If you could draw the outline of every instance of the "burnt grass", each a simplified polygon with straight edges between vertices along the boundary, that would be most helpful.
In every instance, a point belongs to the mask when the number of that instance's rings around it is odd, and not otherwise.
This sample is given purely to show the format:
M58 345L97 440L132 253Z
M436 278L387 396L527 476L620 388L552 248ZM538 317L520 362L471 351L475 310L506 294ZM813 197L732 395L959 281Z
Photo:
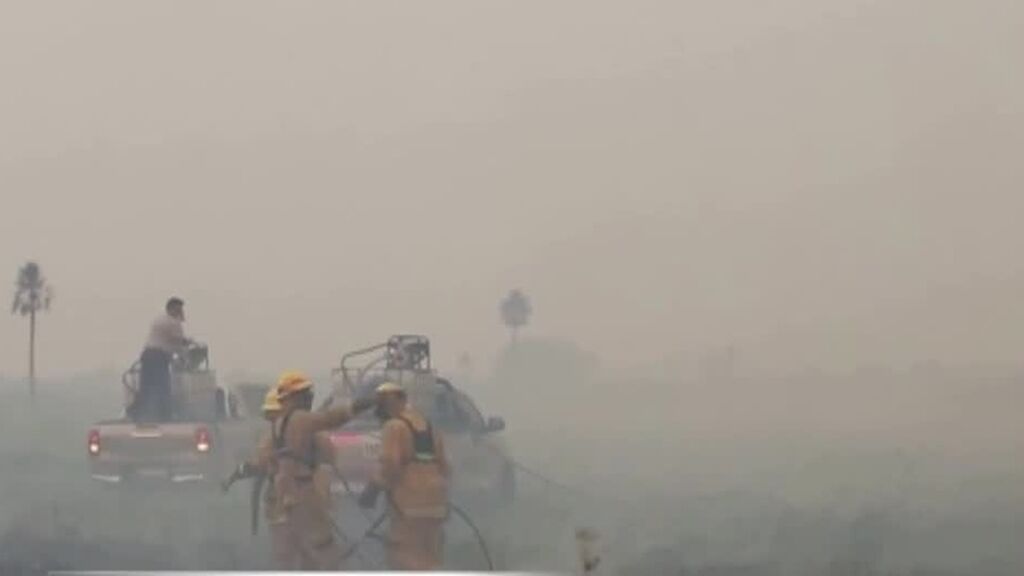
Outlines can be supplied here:
M246 564L242 555L228 542L212 541L199 549L189 551L189 562L184 562L181 553L170 546L105 538L86 538L73 527L59 527L53 534L43 535L19 528L9 530L0 541L0 576L38 576L59 570L176 570L198 566L206 570L232 570L261 568ZM613 572L622 576L785 576L785 570L773 565L726 565L695 567L684 565L674 551L656 549L648 551L617 567ZM901 573L883 572L862 561L833 561L823 573L829 576L966 576L957 573L923 568Z
M768 505L737 495L704 500L674 494L660 499L656 493L612 507L610 499L585 500L524 478L511 521L487 537L493 553L510 569L572 571L573 539L578 514L605 525L609 549L596 575L607 576L1018 576L1020 571L1021 502L1018 496L1021 476L1001 475L960 487L947 499L921 497L917 509L935 512L906 512L900 507L878 507L844 516L826 509ZM90 422L106 417L118 401L116 387L85 388L76 384L42 397L36 413L24 409L24 400L0 389L0 416L6 428L0 446L4 466L0 478L0 576L44 574L56 570L269 570L265 532L252 539L248 532L247 500L241 491L226 499L219 495L198 498L181 494L139 495L98 489L88 477L83 438ZM448 560L454 569L481 569L480 552L474 544L458 542L456 536L467 539L466 528L454 526ZM864 461L857 470L884 472L894 467L887 461ZM902 570L891 572L886 557L896 555ZM922 474L919 486L929 487L934 475ZM95 399L96 390L108 390L110 398ZM470 512L488 531L485 516ZM725 561L749 558L749 563Z
M16 527L7 531L0 540L0 576L36 575L58 570L172 570L201 568L214 570L252 569L256 566L246 565L244 557L231 542L213 540L184 552L172 546L140 541L132 541L107 537L86 537L74 527L60 526L50 534L39 534L23 527Z
M0 573L5 576L45 574L55 570L108 570L114 567L126 570L168 570L176 568L176 556L171 548L142 543L120 542L101 539L86 539L75 533L58 534L47 537L41 537L24 530L13 529L7 532L0 543Z

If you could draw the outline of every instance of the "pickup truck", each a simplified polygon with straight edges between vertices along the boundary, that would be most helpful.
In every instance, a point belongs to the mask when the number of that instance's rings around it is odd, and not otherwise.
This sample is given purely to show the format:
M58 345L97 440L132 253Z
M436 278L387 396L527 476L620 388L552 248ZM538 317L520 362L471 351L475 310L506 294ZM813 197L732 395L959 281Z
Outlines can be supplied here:
M411 403L430 420L435 430L442 434L453 472L452 495L460 502L481 504L488 507L510 505L514 499L516 487L516 468L508 446L501 433L506 425L499 416L485 419L469 395L435 372L430 365L429 342L425 337L414 335L392 336L386 343L347 354L342 359L341 365L334 373L339 380L335 382L334 397L340 399L368 396L382 381L391 381L406 389ZM370 411L329 434L335 449L335 463L340 477L332 488L336 493L347 491L359 492L376 469L379 452L381 424ZM353 365L352 361L378 351L383 353L362 366Z
M122 379L126 395L126 407L122 417L98 422L88 431L86 448L92 478L102 482L117 484L135 484L141 482L153 482L167 484L217 484L255 447L264 422L259 414L260 405L268 386L259 384L241 385L228 389L217 384L215 374L209 367L205 347L198 350L190 350L187 358L176 360L172 372L172 394L176 407L176 416L172 422L140 423L128 417L128 409L138 388L138 362L128 370Z

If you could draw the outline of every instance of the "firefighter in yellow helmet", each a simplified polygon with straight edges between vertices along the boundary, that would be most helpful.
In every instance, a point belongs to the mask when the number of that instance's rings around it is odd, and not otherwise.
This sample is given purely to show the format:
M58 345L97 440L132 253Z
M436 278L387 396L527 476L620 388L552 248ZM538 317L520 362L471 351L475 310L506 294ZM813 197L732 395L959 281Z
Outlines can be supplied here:
M237 480L266 474L272 455L271 428L266 431L261 437L255 455L239 465L228 480L224 482L222 486L225 491ZM278 400L276 387L271 387L265 396L262 406L262 412L265 419L272 424L280 414L282 407Z
M333 509L333 500L331 491L332 480L338 472L335 456L335 449L328 432L317 432L314 437L314 446L315 460L317 464L313 480L314 487L327 509Z
M294 568L298 562L298 556L289 552L289 534L282 509L278 504L273 481L275 473L273 426L283 411L283 407L278 398L278 389L274 385L266 394L262 408L263 415L271 425L261 438L255 456L241 464L222 486L226 492L237 479L254 478L251 500L252 515L251 528L253 535L258 532L258 519L261 495L266 520L270 531L275 560L282 569ZM313 483L324 506L329 509L331 500L330 488L332 476L336 469L333 446L327 433L321 432L315 435L314 458L316 466L313 477Z
M281 522L280 514L275 505L273 487L272 483L267 486L267 480L273 476L273 460L272 425L283 408L278 400L276 387L271 387L266 394L262 407L263 416L271 424L261 436L254 455L246 461L240 464L228 479L221 484L225 493L238 480L252 478L253 482L250 504L252 513L251 520L251 529L254 536L258 530L258 520L261 497L266 521L272 533Z
M360 504L365 507L372 507L379 491L386 491L390 514L388 548L388 563L392 570L437 571L443 564L443 524L448 514L448 486L450 470L441 436L435 432L427 419L409 405L405 390L394 383L385 383L377 388L377 415L384 422L379 467L372 483L360 498Z
M272 439L273 447L275 504L281 512L282 529L274 534L274 556L279 569L322 570L338 569L341 559L341 553L332 528L329 503L326 499L322 482L317 482L317 473L320 462L316 454L318 445L323 447L323 442L317 440L318 434L345 424L356 414L373 406L376 399L357 399L349 405L333 406L321 411L313 412L313 389L311 380L300 372L287 372L281 375L277 386L278 396L283 409L280 417L274 422Z
M319 432L315 434L314 447L315 459L317 463L317 468L314 474L314 483L323 500L330 505L331 495L330 489L332 478L337 470L334 454L334 447L327 432ZM264 416L271 423L275 422L283 409L278 398L278 392L276 387L269 389L262 408ZM268 433L266 439L266 451L269 455L272 451L271 434Z
M276 387L271 387L265 396L262 408L263 415L268 421L273 422L281 412L282 407L278 398L278 392Z

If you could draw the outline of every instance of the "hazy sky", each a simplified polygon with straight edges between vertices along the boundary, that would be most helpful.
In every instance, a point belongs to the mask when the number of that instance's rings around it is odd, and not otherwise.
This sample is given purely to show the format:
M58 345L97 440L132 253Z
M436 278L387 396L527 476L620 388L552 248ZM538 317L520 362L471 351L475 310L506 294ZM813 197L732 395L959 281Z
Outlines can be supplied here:
M0 282L28 258L37 258L58 291L54 309L40 326L40 364L44 376L131 363L150 321L171 293L187 299L191 333L209 342L221 370L327 369L343 351L400 331L428 332L446 365L464 351L485 360L504 342L496 304L509 287L523 287L535 300L534 334L577 341L615 369L635 368L732 344L767 365L821 361L835 366L936 357L951 361L1017 363L1024 346L1024 233L1021 228L1024 139L1024 8L1019 1L678 0L662 2L25 2L0 3ZM24 373L26 324L0 317L0 374Z

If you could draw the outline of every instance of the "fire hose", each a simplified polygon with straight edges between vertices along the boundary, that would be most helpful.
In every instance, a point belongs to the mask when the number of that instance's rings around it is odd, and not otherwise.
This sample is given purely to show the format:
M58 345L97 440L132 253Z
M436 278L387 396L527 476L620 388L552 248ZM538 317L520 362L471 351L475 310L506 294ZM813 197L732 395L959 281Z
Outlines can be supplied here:
M383 511L361 535L353 541L341 528L331 515L327 516L333 531L337 537L346 542L352 542L341 555L342 562L355 554L359 554L360 547L370 538L383 538L375 532L384 522L390 518L393 510L401 514L401 509L394 500L389 493L385 492L391 508ZM449 502L447 507L471 529L490 572L495 569L494 563L485 539L481 531L469 515L455 503ZM250 504L252 508L252 532L254 536L257 532L259 504L259 495L263 488L265 477L261 475L253 475L252 479L254 483ZM341 481L347 495L358 503L360 496L353 492L350 485L335 467L334 472L336 477ZM237 472L222 484L222 490L226 493L233 483L245 475ZM360 505L361 514L369 521L369 516ZM361 557L362 561L372 564L365 557Z
M473 532L479 548L490 570L494 571L494 563L489 549L480 529L463 509L454 503L449 502L448 506ZM372 523L370 527L359 536L349 547L341 558L346 559L356 552L363 543L372 538L382 539L375 531L391 516L386 509ZM509 461L517 469L549 486L571 493L577 494L581 492L579 488L567 485L552 479L541 473L514 460ZM360 496L353 492L347 480L335 467L333 472L343 485L346 495L358 502ZM331 522L336 533L341 539L349 539L331 517ZM401 511L391 496L387 494L388 500L394 510ZM369 521L370 517L361 506L358 506L365 520Z
M354 540L347 535L330 514L328 517L332 530L338 538L345 542L351 542L340 557L342 561L358 554L366 564L376 564L360 554L360 547L370 539L385 539L375 531L392 516L387 508L372 521L370 527ZM479 528L465 510L450 501L447 506L471 529L489 570L493 571L495 567L487 542ZM578 489L557 482L513 460L513 466L553 487L576 493ZM257 475L254 479L254 491L252 495L253 517L253 535L256 531L259 502L258 495L264 479ZM360 496L353 491L350 484L337 468L332 467L335 476L341 483L347 496L358 503ZM222 486L225 492L241 475L234 474ZM401 511L389 493L386 493L392 510ZM362 506L358 507L363 518L370 522L371 517Z
M391 509L385 509L361 535L343 552L341 559L345 560L355 554L366 541L372 538L383 539L375 532L384 522L390 518L393 510L401 514L401 509L394 500L390 493L385 492ZM454 503L448 502L448 508L456 514L473 532L478 545L490 571L494 571L495 567L490 551L480 529L463 509ZM355 494L348 483L340 473L335 468L335 473L342 482L347 495L358 502L360 496ZM332 518L329 518L336 535L344 540L350 540ZM368 518L364 512L364 517Z
M341 557L342 561L358 553L361 546L370 538L381 538L375 531L391 516L392 510L402 514L401 509L388 492L390 509L383 512L372 522L369 528L353 541L347 535L329 514L327 518L335 535L343 541L352 541ZM472 519L463 509L453 502L448 502L448 509L460 518L472 531L490 571L495 569L492 556L481 531ZM259 493L264 480L260 477L254 484L252 496L252 533L256 533L258 522ZM353 492L349 483L336 467L332 466L334 474L341 483L347 495L358 502L361 498ZM571 490L516 462L512 462L515 466L525 472L542 480L551 485ZM241 475L234 474L221 486L225 492ZM329 396L316 411L324 410L332 404L333 396ZM363 517L369 521L369 515L359 506ZM447 523L450 514L444 519Z
M494 571L495 567L485 540L479 529L464 510L451 502L448 507L473 531L479 547L490 571ZM389 511L383 511L365 532L361 534L341 555L342 560L349 558L368 540L372 538L380 538L376 531L391 515ZM339 537L348 540L344 533L331 518L332 525Z

